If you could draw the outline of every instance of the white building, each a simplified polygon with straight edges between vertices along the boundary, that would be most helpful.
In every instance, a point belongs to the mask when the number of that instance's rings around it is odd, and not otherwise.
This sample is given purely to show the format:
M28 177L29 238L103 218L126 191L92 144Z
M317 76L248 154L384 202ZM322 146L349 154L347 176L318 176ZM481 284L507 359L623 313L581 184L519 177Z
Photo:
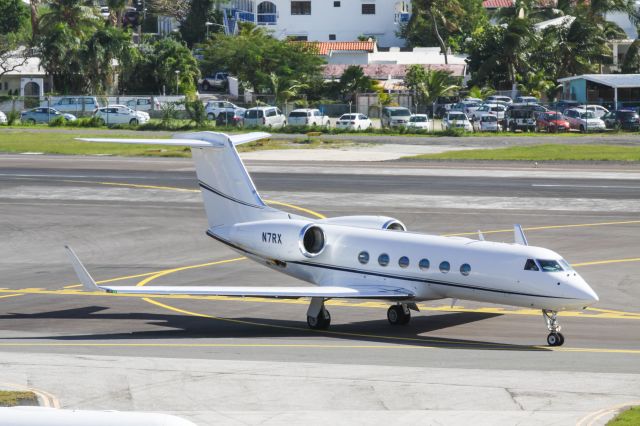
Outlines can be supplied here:
M402 23L408 22L411 15L411 0L311 0L303 1L281 0L232 0L218 5L224 12L224 23L228 34L236 31L238 22L244 21L267 27L272 31L275 37L282 39L289 37L299 40L318 41L355 41L359 36L372 37L382 46L394 46L403 45L404 41L396 35Z

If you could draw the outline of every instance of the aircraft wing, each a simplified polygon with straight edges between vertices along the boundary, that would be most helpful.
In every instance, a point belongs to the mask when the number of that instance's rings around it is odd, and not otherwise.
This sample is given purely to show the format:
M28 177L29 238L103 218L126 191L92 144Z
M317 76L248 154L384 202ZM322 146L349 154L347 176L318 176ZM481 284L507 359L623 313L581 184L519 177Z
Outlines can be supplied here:
M90 291L104 291L110 293L150 295L199 295L249 297L290 298L312 297L335 298L352 298L398 300L408 300L414 297L413 293L403 288L390 286L322 286L286 287L204 286L98 286L79 259L71 247L65 245L74 269L85 290Z
M413 298L413 294L400 288L377 286L348 287L328 286L280 287L234 286L112 286L97 286L97 289L112 293L150 295L201 295L247 297L288 298L314 297L333 298L355 298L395 300L405 300Z

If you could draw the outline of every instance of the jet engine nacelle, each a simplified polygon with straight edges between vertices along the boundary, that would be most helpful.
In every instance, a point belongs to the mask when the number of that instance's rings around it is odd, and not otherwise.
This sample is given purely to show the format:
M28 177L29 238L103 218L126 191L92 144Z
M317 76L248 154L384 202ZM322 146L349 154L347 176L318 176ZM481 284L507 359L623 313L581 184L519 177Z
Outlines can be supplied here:
M324 223L334 225L351 226L372 229L378 229L400 231L406 231L407 229L403 223L395 218L382 216L367 216L364 215L360 216L345 216L326 219L315 222L320 225Z
M250 252L269 258L288 260L303 260L321 255L327 244L325 232L322 227L313 222L301 220L269 220L256 222L242 223L232 226L229 233L229 239L234 243Z

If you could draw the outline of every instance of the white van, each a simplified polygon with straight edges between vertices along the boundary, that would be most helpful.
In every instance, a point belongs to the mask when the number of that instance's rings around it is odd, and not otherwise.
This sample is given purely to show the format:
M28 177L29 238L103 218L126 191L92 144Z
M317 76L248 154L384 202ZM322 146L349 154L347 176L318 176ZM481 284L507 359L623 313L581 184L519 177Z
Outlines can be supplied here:
M256 107L246 110L244 117L244 127L253 127L262 126L272 128L279 128L286 125L286 119L278 107L271 106L263 106L259 107Z
M76 114L83 113L91 114L92 113L101 106L96 97L88 96L77 96L73 97L60 97L55 103L51 103L50 107L62 112L68 112Z
M330 118L324 115L320 110L316 109L296 109L289 113L288 120L288 124L291 126L319 126L330 127Z

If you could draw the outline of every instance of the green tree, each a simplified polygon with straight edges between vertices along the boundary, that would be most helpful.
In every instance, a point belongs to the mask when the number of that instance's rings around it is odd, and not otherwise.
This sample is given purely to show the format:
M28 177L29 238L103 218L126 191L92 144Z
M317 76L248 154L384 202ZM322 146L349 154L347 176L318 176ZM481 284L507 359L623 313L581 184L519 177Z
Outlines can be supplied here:
M197 62L185 44L172 38L163 38L151 44L143 44L135 48L130 60L125 64L121 86L123 90L129 93L163 93L163 88L166 93L181 94L190 94L195 92L195 86L200 74ZM176 93L176 79L178 83L178 90Z
M204 42L206 37L207 31L206 22L218 23L222 22L222 14L218 11L214 10L214 0L192 0L187 14L180 23L180 32L184 40L191 49L195 44ZM210 34L222 31L222 27L218 25L213 25L207 30Z
M20 32L27 24L29 17L29 11L25 4L20 0L0 0L0 34L3 35Z
M431 105L435 116L435 104L439 97L445 96L449 96L458 90L459 88L454 79L449 72L438 70L426 69L421 65L411 65L408 70L405 77L405 86L416 95L420 103L424 105Z
M308 87L308 85L300 82L296 80L289 80L288 86L282 86L280 82L280 78L274 73L270 74L271 85L271 89L275 97L276 104L286 103L290 99L296 97L300 91Z
M366 93L375 91L375 86L373 80L369 77L365 75L363 70L360 66L354 65L346 68L339 80L340 91L344 100L355 101L355 97L357 93Z
M452 2L441 0L413 1L413 12L410 21L400 29L399 35L406 40L408 46L428 46L439 45L445 54L449 47L455 51L461 51L465 39L471 35L475 30L488 22L488 16L480 0L456 0Z
M496 91L492 88L487 86L482 87L482 88L478 86L474 86L470 88L469 92L469 96L472 97L480 99L484 99L489 96L493 95Z
M631 45L628 50L621 68L621 73L630 73L634 74L636 73L640 73L640 40L636 39Z
M250 87L257 93L270 91L272 87L271 74L277 75L281 87L293 87L293 81L305 84L317 77L320 73L324 60L313 51L313 46L308 44L275 39L263 28L250 25L242 25L238 35L232 36L217 32L204 46L204 60L202 64L203 73L207 74L225 70L239 79L246 87Z

